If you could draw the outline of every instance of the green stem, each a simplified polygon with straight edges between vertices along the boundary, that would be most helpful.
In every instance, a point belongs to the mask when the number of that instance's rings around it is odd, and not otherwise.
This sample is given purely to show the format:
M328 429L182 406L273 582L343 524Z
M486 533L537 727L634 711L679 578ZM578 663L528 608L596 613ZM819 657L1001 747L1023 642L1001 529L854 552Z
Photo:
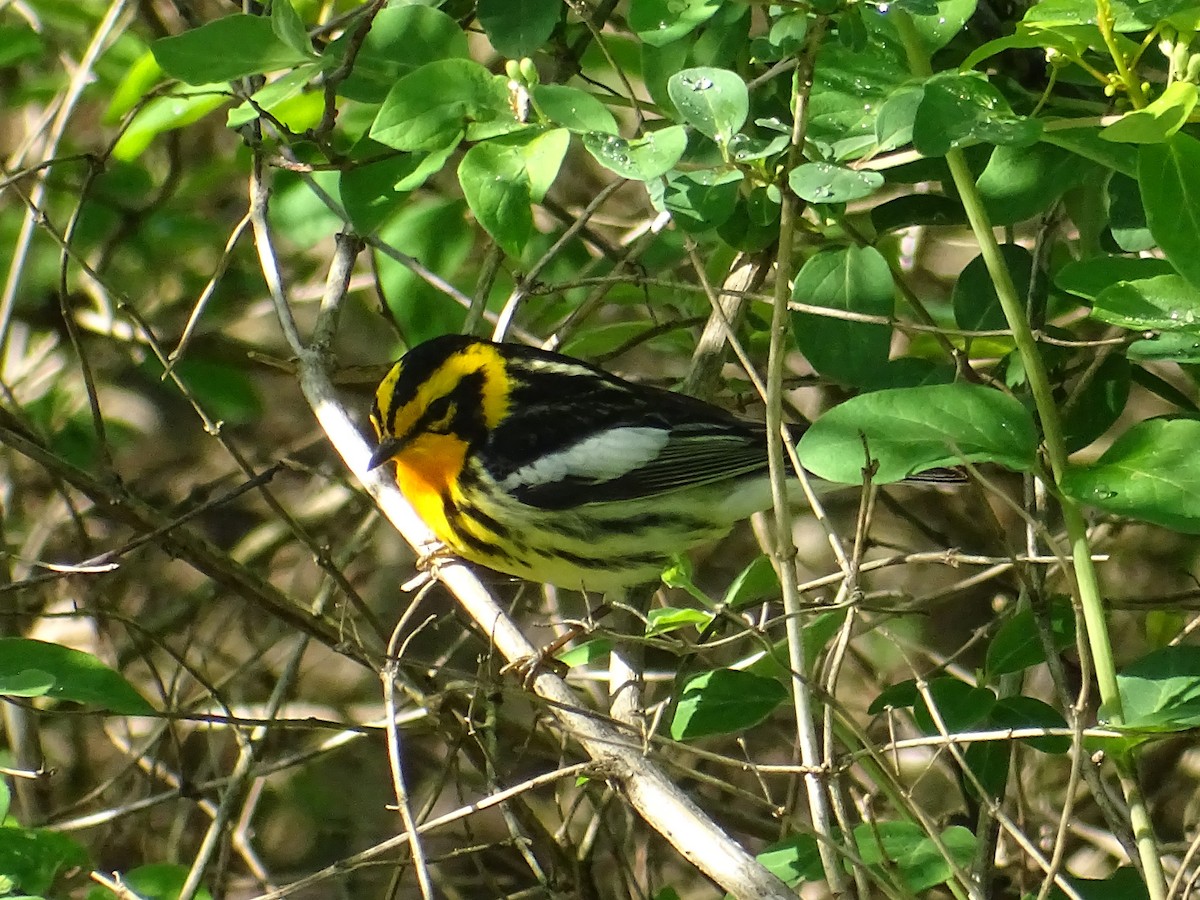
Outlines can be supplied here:
M1128 62L1118 46L1113 28L1114 20L1109 0L1095 0L1097 12L1097 24L1117 71L1119 77L1134 107L1140 109L1148 104L1140 81L1129 67Z
M1023 365L1042 429L1045 453L1055 488L1060 484L1068 462L1062 424L1045 365L997 242L992 225L962 151L956 148L947 152L946 161L1014 339L1014 343ZM1097 573L1093 564L1083 515L1075 501L1057 492L1071 549L1073 571L1102 703L1112 723L1118 727L1125 718L1116 678L1115 667ZM1127 800L1151 900L1165 898L1165 879L1144 800L1132 777L1133 759L1116 760ZM915 74L927 76L933 73L911 20L903 10L892 9L892 16ZM1097 0L1098 4L1107 5L1107 0Z

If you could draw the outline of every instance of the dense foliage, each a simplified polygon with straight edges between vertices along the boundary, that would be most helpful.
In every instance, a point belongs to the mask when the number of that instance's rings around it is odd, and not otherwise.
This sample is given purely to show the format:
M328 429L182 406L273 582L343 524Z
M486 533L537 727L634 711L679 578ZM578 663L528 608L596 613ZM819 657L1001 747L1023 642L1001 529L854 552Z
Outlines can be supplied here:
M708 896L754 883L807 896L1184 898L1199 875L1200 654L1193 640L1200 517L1200 127L1200 0L1042 0L1025 8L965 0L742 2L738 0L450 0L429 3L278 0L256 4L28 0L0 5L0 264L0 489L4 550L0 690L5 699L0 897ZM504 610L475 604L464 572L415 593L416 557L364 488L409 537L412 523L365 470L364 408L388 362L423 338L462 329L540 344L758 416L815 421L794 451L812 473L850 487L817 500L822 515L770 515L670 570L648 613L626 606L563 655L571 695L550 671L532 688L502 666L519 648L506 630L511 616L537 645L599 600L480 574ZM610 650L644 650L644 717L606 724ZM717 829L699 838L656 817L646 784L681 786ZM964 466L968 485L930 488L901 482L928 466Z

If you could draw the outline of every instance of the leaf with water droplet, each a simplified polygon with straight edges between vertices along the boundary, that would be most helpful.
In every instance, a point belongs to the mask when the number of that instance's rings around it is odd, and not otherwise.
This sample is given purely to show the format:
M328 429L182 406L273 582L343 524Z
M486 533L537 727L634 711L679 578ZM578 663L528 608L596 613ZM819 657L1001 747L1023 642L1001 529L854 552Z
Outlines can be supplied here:
M1094 299L1092 313L1094 318L1132 330L1195 331L1200 317L1200 290L1177 273L1130 281L1120 281L1104 290Z
M686 148L687 138L684 128L680 126L668 126L631 142L617 136L600 133L590 133L583 135L584 146L595 159L607 168L621 176L633 180L644 181L661 176L675 166Z
M1022 472L1034 466L1038 438L1031 415L1019 401L999 391L976 385L958 383L876 391L859 395L831 409L811 425L798 446L803 466L829 481L852 484L861 483L865 461L864 440L878 466L873 481L888 484L929 468L959 464L964 461L996 463Z
M746 120L749 109L749 99L747 87L741 77L729 70L707 67L685 69L668 79L668 94L683 120L717 143L727 143L739 131Z
M791 171L788 177L789 185L796 195L810 202L827 203L845 203L864 198L871 195L883 185L884 179L881 173L870 171L859 171L823 162L804 163Z
M1138 423L1127 431L1092 465L1069 466L1059 487L1069 496L1112 513L1146 521L1185 533L1200 534L1200 420L1189 418L1157 418Z
M1040 121L1015 115L999 91L982 77L972 74L946 73L934 76L926 82L922 99L914 117L913 142L917 150L928 156L942 156L950 149L980 142L1001 145L1029 146L1041 135L1042 127Z

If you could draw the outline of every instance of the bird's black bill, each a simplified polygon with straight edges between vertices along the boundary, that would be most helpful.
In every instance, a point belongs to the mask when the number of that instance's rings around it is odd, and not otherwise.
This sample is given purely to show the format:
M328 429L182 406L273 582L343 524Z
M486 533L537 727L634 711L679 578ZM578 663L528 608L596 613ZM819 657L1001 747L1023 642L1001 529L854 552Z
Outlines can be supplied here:
M399 453L403 446L403 442L396 438L390 437L382 440L371 455L368 464L368 470L374 470L389 461Z

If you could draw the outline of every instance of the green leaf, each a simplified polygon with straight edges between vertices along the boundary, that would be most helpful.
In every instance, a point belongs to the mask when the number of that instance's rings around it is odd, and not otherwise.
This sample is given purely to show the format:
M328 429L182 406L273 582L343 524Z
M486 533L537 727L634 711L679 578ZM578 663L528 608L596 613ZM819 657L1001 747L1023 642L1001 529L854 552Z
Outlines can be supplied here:
M1004 620L988 645L985 668L989 682L1000 676L1021 671L1046 661L1042 643L1038 636L1034 613L1029 609L1021 609ZM1073 645L1075 638L1075 620L1073 611L1068 603L1056 602L1049 608L1049 620L1054 646L1060 650Z
M375 156L375 161L356 164L343 169L339 176L338 191L343 207L359 234L370 234L392 215L407 194L424 184L427 179L442 169L453 151L453 146L429 153L399 153L365 138L353 149L352 156Z
M37 669L27 669L14 673L0 676L0 695L4 696L27 697L33 697L45 695L52 689L56 682L56 678L48 673Z
M158 63L169 76L193 85L204 85L287 68L307 62L310 57L289 46L277 36L270 19L254 16L238 14L215 20L176 36L162 38L154 42L151 48Z
M849 247L822 251L807 260L794 280L792 295L794 301L839 311L887 317L893 313L894 287L891 271L884 257L874 247ZM859 386L874 386L888 359L891 341L891 328L887 325L851 321L805 312L793 312L791 316L792 333L797 346L817 372L844 383Z
M884 177L879 172L854 170L824 162L804 163L791 170L788 176L789 186L798 197L813 203L845 203L864 198L871 195L883 185Z
M1120 281L1101 292L1094 300L1092 317L1132 330L1186 330L1190 332L1200 330L1200 289L1180 276L1173 274L1132 281Z
M0 24L0 67L14 66L23 60L40 55L43 51L43 37L31 27L23 23L11 24Z
M813 882L823 880L824 874L817 839L811 835L800 834L794 835L779 843L772 845L757 855L756 859L775 875L791 887L804 882Z
M613 647L613 641L606 639L595 639L579 645L558 655L557 659L569 668L574 668L588 664L601 662L607 658Z
M223 84L212 84L193 87L187 86L182 87L172 95L154 98L140 109L130 125L122 134L113 148L113 156L120 161L132 161L142 154L160 134L187 126L203 118L228 103L230 99L227 86Z
M779 681L732 669L719 669L691 677L684 685L671 724L671 735L674 740L689 740L716 734L725 734L743 731L759 723L787 699L788 691Z
M153 863L138 867L122 874L121 879L122 884L142 900L177 900L186 882L189 871L187 866L171 863ZM111 900L113 894L103 887L93 887L86 900ZM211 900L212 894L201 886L194 895L197 900Z
M112 95L101 121L106 125L116 125L128 113L144 100L147 93L161 81L164 73L151 52L147 49L128 67ZM226 86L221 84L220 88L224 90ZM0 38L0 47L4 41Z
M883 233L916 225L948 226L966 224L967 220L964 208L957 200L935 194L915 194L900 197L874 207L871 211L871 220L877 232Z
M940 840L950 853L952 861L947 861L938 847L917 824L906 821L878 821L862 825L854 827L854 838L861 858L868 866L889 868L897 874L906 890L913 894L919 894L953 878L953 864L959 868L969 868L975 851L976 839L971 832L960 826L952 826L941 833Z
M901 86L888 97L882 104L875 122L875 134L878 148L881 152L895 149L911 143L915 117L924 95L922 86L914 83Z
M956 322L960 328L967 330L991 330L1007 328L1007 323L996 290L982 255L978 255L964 267L953 288L952 299ZM1026 249L1016 244L1005 244L1000 246L1001 255L1012 279L1018 297L1025 298L1029 291L1033 262L1032 254Z
M1018 471L1028 470L1035 462L1038 438L1031 415L1018 401L998 391L967 384L949 384L879 391L855 397L826 412L806 432L798 445L802 464L820 478L844 484L860 484L865 463L864 440L878 466L873 481L882 484L896 481L929 468L957 465L961 462L993 462Z
M913 124L913 144L925 156L942 156L951 148L982 142L1003 145L1029 146L1036 142L1041 133L1041 122L1014 114L1002 94L983 78L970 74L947 73L934 76L927 81Z
M745 606L765 599L779 596L780 588L778 575L772 561L766 555L759 555L736 576L722 598L722 603L731 610L738 610Z
M1192 645L1176 645L1155 650L1123 669L1116 677L1125 715L1124 724L1128 728L1179 731L1200 727L1200 647Z
M721 7L721 0L630 0L628 23L641 40L652 47L660 47L671 43L687 35L710 18Z
M1139 151L1138 179L1149 227L1158 245L1172 265L1194 285L1200 287L1200 183L1195 176L1200 169L1200 141L1181 132L1173 135L1164 143L1143 145Z
M698 232L718 227L728 220L735 208L743 178L742 173L735 169L724 171L716 169L704 169L685 172L673 171L666 176L665 185L651 185L652 196L658 190L662 190L662 205L670 212L675 223L682 229L689 232Z
M1089 445L1107 431L1118 419L1124 411L1129 397L1131 382L1131 369L1128 361L1123 355L1113 354L1103 360L1067 410L1063 422L1064 439L1068 452L1074 452Z
M70 868L90 868L91 864L86 850L70 836L49 830L14 827L0 827L0 871L21 892L28 894L47 894L53 886L58 874Z
M1093 465L1069 467L1060 486L1070 496L1111 513L1132 517L1186 533L1200 533L1200 456L1195 452L1200 443L1200 421L1186 418L1158 418L1141 422L1129 429Z
M476 14L493 47L501 56L511 59L518 59L531 56L549 39L559 21L563 6L560 0L478 0Z
M1177 81L1169 85L1162 94L1144 108L1128 112L1117 121L1100 131L1100 136L1108 141L1143 144L1164 142L1187 122L1197 102L1197 86L1189 82Z
M1172 362L1184 364L1200 364L1200 334L1189 331L1156 333L1149 337L1135 341L1126 348L1126 355L1129 360L1146 361Z
M8 678L30 670L35 670L54 679L54 685L46 692L49 697L92 705L120 714L141 715L154 713L153 707L120 675L89 654L59 645L24 638L0 638L0 678Z
M1065 728L1068 724L1059 712L1044 702L1032 697L1018 695L999 699L989 714L989 727L1018 729L1031 728ZM1072 740L1066 735L1048 736L1021 738L1022 742L1042 752L1057 754L1069 752Z
M1125 252L1136 253L1152 249L1157 245L1149 230L1139 185L1136 180L1114 172L1107 182L1105 190L1108 207L1109 229L1115 243Z
M990 689L973 686L953 677L939 677L931 680L928 685L928 693L947 732L951 734L966 731L986 720L996 702L996 696ZM914 721L923 733L931 735L942 733L924 697L920 697L914 707Z
M617 123L609 109L592 94L574 87L552 84L539 84L533 86L531 93L538 110L551 122L575 133L599 132L609 134L617 134Z
M458 169L458 176L466 201L479 222L506 252L513 256L520 256L533 233L533 224L531 208L532 197L529 176L521 148L493 140L473 146L463 157Z
M1029 219L1047 210L1067 191L1079 184L1094 171L1094 167L1073 153L1043 142L1027 147L996 146L977 184L994 226L1006 226Z
M736 73L721 68L687 68L668 79L668 94L683 119L698 131L719 144L726 145L745 123L749 109L748 91L744 82Z
M681 126L671 126L649 133L642 138L630 141L615 135L595 132L583 135L584 146L599 163L622 177L638 181L646 181L661 176L670 170L682 156L687 144L686 130Z
M429 63L406 75L394 84L384 101L369 132L372 139L396 149L408 151L439 151L455 145L474 123L481 123L500 133L525 127L516 121L509 106L505 78L491 74L486 68L470 60L448 59Z
M468 59L469 51L466 34L450 16L440 10L420 5L400 5L382 9L372 21L371 27L354 60L354 66L348 77L337 86L338 95L349 99L371 103L380 103L399 79L426 64L451 58ZM350 28L327 48L324 55L334 66L342 62L356 29Z
M873 150L876 144L876 121L888 98L893 95L911 78L901 46L886 35L870 33L866 48L854 50L837 42L826 42L817 57L812 93L810 97L808 139L830 147L828 158L833 161L852 159Z
M310 58L315 57L312 43L304 23L290 0L271 0L270 19L273 32L279 40L300 55Z
M689 607L678 608L674 607L665 607L651 610L647 613L645 633L647 637L663 634L690 627L695 627L699 632L711 625L714 617L713 613Z
M1102 256L1084 260L1073 261L1062 267L1054 277L1055 286L1060 290L1080 296L1089 301L1093 301L1106 289L1117 282L1141 280L1174 273L1174 268L1165 260L1148 257Z

